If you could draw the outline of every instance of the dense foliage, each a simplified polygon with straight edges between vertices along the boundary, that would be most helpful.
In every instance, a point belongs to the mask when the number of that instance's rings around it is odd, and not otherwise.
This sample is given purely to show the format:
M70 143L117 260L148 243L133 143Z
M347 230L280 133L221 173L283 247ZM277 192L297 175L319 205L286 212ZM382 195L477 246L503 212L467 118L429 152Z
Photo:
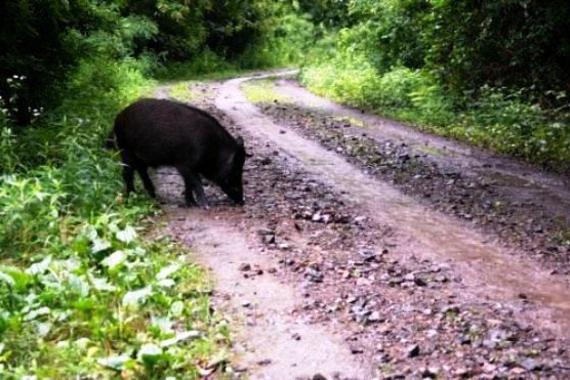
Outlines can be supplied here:
M203 271L184 258L188 253L163 238L151 243L144 238L150 226L147 219L157 211L145 198L131 198L127 204L121 195L120 167L114 153L102 149L103 140L120 108L153 87L151 76L176 60L184 60L192 72L240 66L224 63L227 58L248 60L246 53L252 44L265 44L262 33L267 21L264 12L280 17L285 13L273 5L250 1L225 1L226 7L216 7L214 1L124 1L120 0L6 1L0 3L0 295L0 379L101 377L109 378L116 374L124 378L164 378L171 376L198 378L224 364L228 332L224 321L210 313L209 284ZM256 59L261 64L273 63Z
M177 61L197 61L202 63L201 71L207 71L224 60L260 65L280 64L283 55L278 47L287 47L282 42L274 46L266 42L275 34L282 38L295 36L299 18L290 12L291 6L267 1L227 0L221 5L214 0L175 0L31 1L8 0L0 2L0 92L9 116L20 125L27 125L45 108L52 108L61 101L65 80L84 61L99 61L100 66L129 58L149 61L156 64Z
M570 15L570 4L563 1L546 2L526 0L489 1L405 0L400 1L386 0L379 1L357 0L331 2L322 0L305 7L317 20L330 13L329 23L337 27L329 28L310 55L302 79L313 90L351 104L405 120L437 133L459 138L550 166L558 170L570 170L570 135L568 102L570 55L567 21ZM346 13L347 18L337 23L334 10Z

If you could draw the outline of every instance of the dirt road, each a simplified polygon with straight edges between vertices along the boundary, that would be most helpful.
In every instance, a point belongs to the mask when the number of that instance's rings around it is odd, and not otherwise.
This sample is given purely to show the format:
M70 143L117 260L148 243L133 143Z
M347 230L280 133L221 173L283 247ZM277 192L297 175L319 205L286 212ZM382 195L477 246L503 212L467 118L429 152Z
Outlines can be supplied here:
M206 211L166 207L169 223L168 232L195 250L197 259L212 270L216 285L216 308L232 318L238 328L233 362L226 370L231 376L263 379L482 378L570 377L570 290L567 273L567 247L548 237L555 227L563 231L567 210L565 180L507 160L394 125L314 97L291 81L279 81L275 89L292 101L254 105L245 96L240 86L253 78L240 78L228 81L192 84L193 102L213 112L232 132L242 134L253 157L245 163L246 205L243 209L231 206L215 187L206 189L215 206ZM171 203L180 202L182 187L178 176L165 168L155 174L161 196ZM489 198L503 202L501 211L487 209L488 214L514 224L536 207L542 214L533 214L530 235L525 227L500 228L479 204ZM371 149L384 155L388 140L396 158L379 169L368 161ZM524 178L527 197L533 195L533 206L522 204L521 193L501 182L506 178ZM425 140L432 149L453 152L449 155L434 154L416 155L416 150L426 150ZM365 150L346 149L357 133ZM547 258L536 254L536 247L554 253ZM425 177L424 187L408 185ZM365 119L366 127L346 117ZM489 175L497 180L480 187ZM425 198L426 191L443 196ZM453 196L459 190L468 196ZM492 222L482 224L483 216ZM163 88L159 96L168 96Z

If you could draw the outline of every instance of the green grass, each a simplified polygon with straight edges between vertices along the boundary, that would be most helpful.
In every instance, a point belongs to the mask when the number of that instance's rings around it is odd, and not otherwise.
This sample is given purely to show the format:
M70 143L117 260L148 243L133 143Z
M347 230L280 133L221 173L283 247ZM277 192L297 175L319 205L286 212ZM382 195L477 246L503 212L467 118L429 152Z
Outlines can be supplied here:
M223 367L227 353L229 330L226 321L210 312L210 283L205 272L193 263L189 252L167 239L152 240L146 237L156 226L157 207L145 196L132 196L127 202L122 195L121 168L116 153L102 149L103 141L117 112L139 95L152 89L154 82L146 79L136 62L119 62L109 65L93 62L84 62L66 84L67 99L60 108L18 134L10 133L5 119L0 125L3 136L10 137L2 141L0 153L10 165L3 165L0 174L0 379L15 379L34 375L37 379L111 378L138 379L163 379L169 376L188 379L200 378L211 362L216 362Z
M200 94L197 93L193 90L192 85L193 82L189 81L184 81L171 86L169 92L169 96L179 101L184 102L190 102L195 101L200 98Z
M274 81L269 78L269 79L256 80L248 81L242 84L241 88L250 102L258 103L279 101L280 102L292 102L291 98L285 95L279 94L276 90Z

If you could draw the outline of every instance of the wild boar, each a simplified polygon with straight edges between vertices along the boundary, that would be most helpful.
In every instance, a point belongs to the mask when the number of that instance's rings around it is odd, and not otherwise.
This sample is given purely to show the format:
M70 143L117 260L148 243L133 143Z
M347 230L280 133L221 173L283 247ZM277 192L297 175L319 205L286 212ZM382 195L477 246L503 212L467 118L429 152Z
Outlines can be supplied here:
M176 101L153 99L141 99L128 106L117 115L111 137L114 133L116 147L119 149L123 165L123 178L125 182L127 195L134 190L134 170L138 172L149 195L155 198L155 190L146 170L150 167L167 166L175 167L184 179L186 206L198 205L207 208L207 202L201 182L201 176L220 186L223 191L237 204L244 205L243 195L242 174L246 155L242 137L235 139L213 116L202 110Z

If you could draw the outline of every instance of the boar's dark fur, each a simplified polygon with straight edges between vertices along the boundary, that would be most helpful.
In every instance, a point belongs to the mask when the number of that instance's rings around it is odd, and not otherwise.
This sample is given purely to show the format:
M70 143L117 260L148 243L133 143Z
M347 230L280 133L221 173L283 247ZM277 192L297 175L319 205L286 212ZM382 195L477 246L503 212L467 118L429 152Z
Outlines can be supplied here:
M220 186L227 195L238 204L243 204L242 170L246 156L242 138L234 139L226 129L213 117L203 110L181 103L168 100L150 99L141 99L132 104L119 113L115 120L114 128L106 143L107 147L115 144L120 151L123 164L123 176L126 186L127 195L134 190L134 170L138 172L145 188L151 197L155 196L154 186L147 173L148 167L171 166L176 167L185 181L185 199L188 206L194 205L207 206L200 175Z

